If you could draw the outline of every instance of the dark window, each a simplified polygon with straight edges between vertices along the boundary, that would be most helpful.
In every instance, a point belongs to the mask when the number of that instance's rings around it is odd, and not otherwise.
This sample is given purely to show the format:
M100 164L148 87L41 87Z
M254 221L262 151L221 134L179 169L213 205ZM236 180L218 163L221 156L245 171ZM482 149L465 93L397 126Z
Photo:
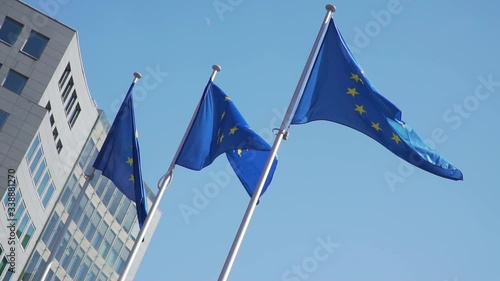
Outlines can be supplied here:
M56 145L57 152L60 153L61 149L62 151L63 146L61 142L61 140L59 140Z
M11 69L7 75L3 83L3 87L4 87L20 95L28 79L27 77Z
M69 121L68 121L71 128L73 127L77 119L78 118L81 111L81 108L78 102L74 110L69 117Z
M53 126L55 124L55 120L52 114L49 119L50 121L51 126Z
M1 27L0 28L0 40L1 40L10 45L13 45L16 41L23 27L24 26L20 23L10 18L6 17Z
M71 110L72 110L75 103L77 99L77 97L76 90L74 90L71 96L71 97L67 103L66 102L65 111L66 115L68 115Z
M57 128L54 128L53 132L53 136L54 140L56 140L58 136L58 132Z
M9 114L1 110L0 111L0 129L2 128L9 115Z
M65 69L58 83L60 89L62 89L62 88L66 82L66 81L70 74L71 70L71 69L69 62Z
M22 51L30 55L35 58L39 59L43 52L48 42L49 38L37 32L32 30L29 37L26 42L23 48L22 47Z
M50 101L49 101L46 106L45 108L50 112L51 110L51 105Z
M64 103L68 97L70 93L71 92L74 85L73 79L71 77L63 92L61 97Z

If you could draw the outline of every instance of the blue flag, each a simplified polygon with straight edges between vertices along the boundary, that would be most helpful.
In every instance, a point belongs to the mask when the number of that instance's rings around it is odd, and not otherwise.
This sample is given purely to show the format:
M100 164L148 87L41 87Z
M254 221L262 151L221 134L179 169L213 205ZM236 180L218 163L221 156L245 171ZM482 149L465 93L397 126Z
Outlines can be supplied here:
M136 130L132 95L132 91L134 84L132 84L118 112L101 149L93 165L95 169L101 170L103 175L110 179L122 193L136 204L137 216L141 228L147 216L147 203L142 178L140 160L140 153L138 141L138 135Z
M252 196L271 149L268 143L251 129L230 98L217 86L213 82L209 82L205 89L200 106L194 121L180 153L176 161L177 164L186 168L198 171L211 164L220 154L225 153L233 169L244 186L248 194ZM270 183L277 165L277 159L275 158L264 187L262 195Z
M449 179L462 180L463 176L461 172L443 157L427 145L412 128L401 119L402 112L393 104L381 95L364 75L331 18L324 40L320 49L296 112L292 120L292 124L303 124L317 120L325 120L339 123L357 130L374 139L401 158L418 167L429 172Z

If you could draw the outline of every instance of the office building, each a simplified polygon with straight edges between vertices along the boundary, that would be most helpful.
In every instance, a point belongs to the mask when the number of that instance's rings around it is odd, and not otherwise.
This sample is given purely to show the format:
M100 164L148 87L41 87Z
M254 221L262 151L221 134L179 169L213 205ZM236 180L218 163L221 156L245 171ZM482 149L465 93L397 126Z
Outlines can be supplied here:
M14 0L0 0L0 187L1 209L5 215L0 215L0 280L38 280L52 249L56 252L48 280L116 280L129 254L139 230L134 205L106 178L97 171L93 172L92 165L103 142L110 125L105 113L98 109L88 90L79 47L77 32L73 29L20 1ZM158 212L131 269L131 278L135 274L162 213ZM68 218L69 211L75 203L77 209L73 219L58 245L56 240ZM80 202L75 202L79 192L85 186L85 194ZM154 196L146 184L149 206Z

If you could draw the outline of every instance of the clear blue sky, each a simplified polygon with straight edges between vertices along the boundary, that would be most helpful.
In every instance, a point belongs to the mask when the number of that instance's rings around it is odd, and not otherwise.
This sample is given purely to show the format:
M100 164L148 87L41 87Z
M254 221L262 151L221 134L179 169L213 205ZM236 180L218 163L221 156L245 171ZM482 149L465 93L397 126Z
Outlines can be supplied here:
M409 166L378 143L353 130L334 123L320 122L292 127L289 140L284 141L279 151L280 162L274 180L258 206L230 276L230 280L349 280L364 281L419 280L433 281L500 280L500 193L498 183L499 138L500 72L498 1L461 1L361 0L332 2L337 8L334 19L363 69L377 89L403 111L403 119L425 138L434 140L437 150L464 172L464 182L450 181ZM45 1L27 1L78 30L84 65L91 93L112 120L136 70L150 79L137 83L146 90L136 97L136 116L142 154L142 166L145 179L153 188L170 163L210 74L212 64L220 64L223 69L215 81L233 100L251 126L271 143L270 130L279 126L284 108L288 105L325 13L325 1L264 1L260 0L180 1L101 1L98 5L82 1L44 7ZM160 205L163 215L135 280L216 280L248 203L249 198L234 174L226 171L228 163L223 155L200 173L177 167L174 180ZM193 215L184 217L179 206L192 206L195 195L214 182L221 190ZM321 248L322 240L336 245L329 250ZM481 85L480 76L486 84L475 97L476 88ZM392 175L395 181L388 182L386 175ZM154 68L163 73L154 77ZM214 3L224 10L217 13Z

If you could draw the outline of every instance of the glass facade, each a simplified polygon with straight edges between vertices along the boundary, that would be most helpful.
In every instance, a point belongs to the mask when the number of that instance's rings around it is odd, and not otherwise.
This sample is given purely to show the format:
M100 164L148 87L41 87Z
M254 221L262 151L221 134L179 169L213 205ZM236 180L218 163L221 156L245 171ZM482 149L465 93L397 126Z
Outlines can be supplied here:
M43 231L33 253L28 262L21 280L39 280L45 261L42 257L48 257L50 249L57 249L49 280L116 280L128 257L138 232L138 226L135 205L118 190L111 181L104 177L96 170L93 177L86 178L85 174L92 171L92 165L98 152L95 143L99 143L99 138L105 138L104 132L102 135L89 139L84 147L71 175L68 179L57 203ZM64 234L60 244L56 245L58 235L61 231L73 204L78 204L68 230ZM27 154L27 158L32 162L37 161L41 163L43 155L39 155L39 149L35 148L40 143L35 139ZM86 185L84 196L80 202L75 202L80 190ZM32 168L35 174L41 164L39 164ZM44 180L40 175L39 184L43 184Z

